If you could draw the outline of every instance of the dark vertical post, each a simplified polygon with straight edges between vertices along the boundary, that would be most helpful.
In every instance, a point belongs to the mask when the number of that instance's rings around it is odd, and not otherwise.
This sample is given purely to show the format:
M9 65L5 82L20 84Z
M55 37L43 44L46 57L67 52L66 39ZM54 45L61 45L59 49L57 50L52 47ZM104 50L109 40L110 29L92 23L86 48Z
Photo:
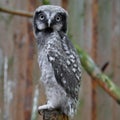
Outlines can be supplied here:
M25 120L30 120L31 118L32 105L33 97L33 72L34 56L34 52L35 50L34 45L35 41L34 39L32 25L31 21L27 20L26 25L27 29L27 33L26 34L28 35L27 40L27 51L26 66L26 81L24 82L26 82L25 86L26 84L25 89L25 97L24 112ZM28 5L28 9L31 13L32 12L34 11L36 6L36 2L33 0L29 0L27 4Z
M120 55L120 51L119 53L120 49L120 1L118 0L112 0L111 5L112 3L112 27L111 31L112 37L111 45L112 45L111 62L111 69L113 72L113 76L114 76L113 78L115 83L119 86L120 86L120 82L119 78L120 68L118 67L119 65ZM115 120L120 119L120 109L118 105L117 106L116 102L113 101L112 110L112 119Z
M62 3L62 7L67 10L68 4L68 0L62 0L61 3Z
M92 0L92 47L91 51L92 57L96 63L97 60L97 48L98 34L98 0ZM91 118L92 116L91 120L96 120L97 119L97 115L96 100L96 83L94 79L92 81L92 113Z

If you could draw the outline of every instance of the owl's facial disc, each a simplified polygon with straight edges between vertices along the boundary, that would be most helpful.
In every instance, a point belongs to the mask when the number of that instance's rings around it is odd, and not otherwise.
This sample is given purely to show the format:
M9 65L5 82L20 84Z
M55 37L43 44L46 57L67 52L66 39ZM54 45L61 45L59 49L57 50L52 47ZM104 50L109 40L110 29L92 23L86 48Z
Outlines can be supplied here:
M46 29L46 27L47 17L44 12L40 12L36 15L37 17L36 21L36 25L38 29L39 30L41 30L39 31Z
M35 34L38 34L40 32L44 32L48 31L50 32L57 31L61 31L66 33L67 29L67 15L68 15L66 11L62 8L57 6L58 7L54 6L50 6L44 5L46 6L41 6L36 9L34 16L34 20L33 23L34 21Z

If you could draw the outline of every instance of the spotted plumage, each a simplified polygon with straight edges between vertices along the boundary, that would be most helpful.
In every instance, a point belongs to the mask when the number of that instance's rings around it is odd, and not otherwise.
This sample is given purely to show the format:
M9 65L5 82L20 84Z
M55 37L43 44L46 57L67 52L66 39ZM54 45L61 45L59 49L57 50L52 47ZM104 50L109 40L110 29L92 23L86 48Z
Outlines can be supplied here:
M38 110L59 108L62 112L69 116L73 116L76 110L77 106L79 89L80 88L81 72L81 67L78 55L77 55L76 51L66 34L67 28L67 17L68 13L62 8L58 6L49 5L45 5L37 8L34 14L33 21L34 35L35 35L38 47L38 61L41 71L41 80L43 83L45 88L47 99L47 104L38 107Z

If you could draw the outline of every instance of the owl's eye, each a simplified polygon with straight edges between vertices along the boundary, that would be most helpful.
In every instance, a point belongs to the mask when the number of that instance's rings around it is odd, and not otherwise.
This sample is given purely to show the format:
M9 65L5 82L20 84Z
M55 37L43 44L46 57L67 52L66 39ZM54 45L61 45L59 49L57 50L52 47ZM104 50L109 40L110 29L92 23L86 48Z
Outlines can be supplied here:
M55 18L56 21L59 22L60 22L62 18L61 15L57 15Z
M46 19L45 18L44 14L40 13L39 15L39 19L42 20Z

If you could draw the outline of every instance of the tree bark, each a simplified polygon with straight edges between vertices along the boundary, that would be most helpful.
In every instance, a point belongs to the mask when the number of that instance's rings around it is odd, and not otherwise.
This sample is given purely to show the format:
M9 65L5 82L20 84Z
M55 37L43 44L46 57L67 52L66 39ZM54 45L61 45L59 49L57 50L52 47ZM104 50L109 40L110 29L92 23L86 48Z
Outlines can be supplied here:
M43 111L43 120L69 120L68 116L64 115L66 114L61 113L61 111L57 110L47 110Z
M33 15L33 13L22 11L24 10L15 10L9 9L2 7L0 7L0 12L6 13L14 15L16 15L24 17L32 17Z

